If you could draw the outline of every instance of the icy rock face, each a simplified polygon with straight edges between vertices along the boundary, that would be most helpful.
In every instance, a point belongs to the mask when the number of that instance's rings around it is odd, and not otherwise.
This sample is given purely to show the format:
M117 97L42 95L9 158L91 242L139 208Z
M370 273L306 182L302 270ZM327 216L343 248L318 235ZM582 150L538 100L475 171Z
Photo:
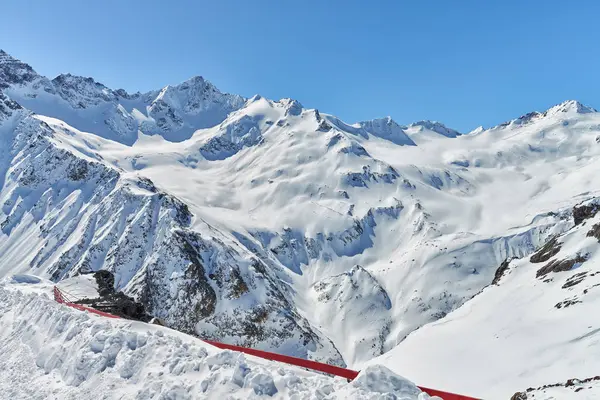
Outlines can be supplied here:
M26 84L31 83L40 78L38 74L34 71L32 67L12 57L2 50L0 50L0 90L6 89L12 85L22 86Z
M121 105L119 104L115 107L110 109L104 113L105 119L104 121L108 128L117 134L117 137L123 138L125 141L129 142L131 138L135 137L139 126L138 121Z
M381 287L373 276L362 267L357 265L348 272L340 275L336 275L325 279L314 284L313 288L319 295L318 301L336 303L336 307L352 307L350 303L354 300L360 300L368 297L367 301L363 305L367 307L367 313L371 308L381 307L387 310L391 309L391 302L385 290ZM361 292L362 288L366 292Z
M347 186L368 188L370 183L375 183L393 184L400 176L396 170L392 167L383 165L379 163L377 165L378 169L383 170L383 172L372 171L370 165L363 166L363 172L348 172L344 177L344 182Z
M197 233L187 230L176 230L145 269L144 274L134 277L129 290L148 305L150 311L173 327L185 332L196 333L202 337L248 347L277 350L303 358L311 358L338 365L345 365L341 357L330 341L316 334L290 303L265 264L257 258L245 256L242 248L230 247L218 238L207 240Z
M233 121L226 121L220 128L221 133L210 138L200 149L200 153L208 160L221 160L230 157L246 147L250 147L259 144L263 139L258 122L261 118L260 116L252 117L245 115Z
M287 98L279 101L285 108L285 116L298 116L302 113L303 109L303 107L301 103L296 100Z
M404 207L401 202L397 201L393 206L371 209L361 218L354 218L349 228L338 232L325 233L321 232L311 237L307 237L300 232L286 227L281 233L259 231L253 232L253 236L283 265L298 274L302 273L301 267L309 265L311 261L319 259L329 260L333 257L351 257L364 252L373 246L374 232L378 220L389 219L397 219Z
M552 107L545 112L545 116L549 116L554 115L558 113L567 113L571 112L579 114L585 114L597 112L594 108L586 106L579 102L575 100L569 100Z
M206 81L201 77L195 77L176 86L165 86L151 103L149 107L149 116L153 118L158 128L166 132L175 131L185 126L187 117L191 117L195 125L188 127L196 129L211 127L218 124L226 118L228 114L242 107L246 99L236 95L223 94L210 83ZM153 131L152 125L146 124L146 129Z
M75 109L96 106L101 103L106 102L117 102L117 97L114 92L92 78L86 78L69 74L61 74L52 80L53 85L57 93Z
M17 111L23 110L23 108L17 103L9 98L0 91L0 123L5 120L11 117Z
M181 109L185 113L193 115L201 112L210 110L217 106L226 114L239 108L244 104L245 99L237 95L229 95L221 93L216 87L199 76L197 76L174 87L167 86L159 96L170 105Z

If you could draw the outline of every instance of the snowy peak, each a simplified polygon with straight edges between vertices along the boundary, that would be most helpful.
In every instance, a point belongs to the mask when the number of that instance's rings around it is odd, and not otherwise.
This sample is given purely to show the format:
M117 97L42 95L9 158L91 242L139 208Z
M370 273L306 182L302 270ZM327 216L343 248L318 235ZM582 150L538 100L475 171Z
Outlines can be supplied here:
M123 89L114 90L91 78L67 74L62 74L51 80L36 73L33 68L2 51L0 55L0 90L23 106L39 114L55 117L84 132L91 132L103 137L131 146L137 140L139 130L146 134L163 136L166 140L177 142L189 139L196 130L213 127L224 121L230 113L243 107L247 100L241 96L223 93L201 76L195 76L177 85L165 87L161 90L131 94Z
M102 84L89 77L76 76L69 74L62 74L51 80L58 94L75 108L86 108L90 106L97 105L103 102L115 102L117 98L116 94L111 90Z
M0 91L12 85L16 85L20 86L33 81L40 76L33 70L32 67L11 56L3 50L0 50Z
M398 145L415 145L414 141L404 132L403 128L390 117L388 117L359 122L358 125L370 134L389 140Z
M485 131L486 129L482 126L478 126L478 127L469 132L468 135L476 135L481 133Z
M505 122L497 126L496 128L503 128L512 125L523 125L547 118L552 117L563 118L567 116L576 116L578 115L598 112L595 109L584 105L576 100L568 100L552 107L543 112L534 111L523 115L518 118Z
M234 111L242 107L246 100L241 96L222 93L211 83L200 76L196 76L175 86L167 86L161 90L159 94L152 103L164 102L171 107L179 109L185 113L194 115L212 108L220 107L229 112Z
M447 127L443 124L439 122L435 121L425 120L421 120L423 121L418 121L410 124L407 128L415 128L421 131L425 129L432 131L446 137L451 138L455 138L462 135L461 133L453 129Z
M169 133L165 138L176 141L187 139L197 129L209 128L217 125L224 121L231 112L236 111L244 106L246 99L240 96L220 92L214 85L200 76L196 76L176 86L166 86L153 98L154 94L150 93L145 96L150 103L148 110L149 115L155 122L141 125L142 131L153 133Z
M296 116L301 114L303 109L304 108L302 104L296 100L289 98L284 98L279 101L279 102L285 109L285 115L287 116L289 115Z
M575 100L569 100L564 102L550 108L543 114L546 116L554 115L560 113L571 113L584 114L596 112L598 111L590 107L586 106L579 102Z

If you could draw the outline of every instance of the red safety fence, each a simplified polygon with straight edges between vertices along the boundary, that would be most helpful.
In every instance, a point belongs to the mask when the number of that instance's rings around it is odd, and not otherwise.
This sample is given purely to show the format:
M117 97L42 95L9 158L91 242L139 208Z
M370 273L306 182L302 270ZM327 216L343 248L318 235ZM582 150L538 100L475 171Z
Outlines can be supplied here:
M248 348L207 340L203 341L218 348L236 351L265 359L284 363L345 378L349 380L354 380L360 372L318 362L279 354L265 351ZM78 299L55 286L54 289L54 297L57 302L79 310L93 313L104 317L113 318L121 318L121 317L78 304L73 302ZM445 400L478 400L478 399L470 397L423 387L419 386L420 390L432 396L437 396Z
M251 355L269 360L281 362L294 365L313 370L345 378L351 380L355 379L359 372L331 365L294 357L248 348L216 342L208 340L202 340L218 348L242 352Z

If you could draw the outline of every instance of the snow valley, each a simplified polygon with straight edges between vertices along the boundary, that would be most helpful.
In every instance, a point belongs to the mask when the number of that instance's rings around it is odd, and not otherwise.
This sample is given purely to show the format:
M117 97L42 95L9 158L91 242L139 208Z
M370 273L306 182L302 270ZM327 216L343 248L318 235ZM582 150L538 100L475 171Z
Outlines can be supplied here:
M600 156L600 112L570 100L542 112L533 112L494 127L460 133L437 122L421 121L403 127L389 118L349 123L289 99L273 100L222 93L201 76L143 94L108 88L95 80L66 74L50 79L36 73L32 67L0 51L0 277L29 273L57 283L103 269L114 274L114 287L144 304L147 312L180 331L206 338L359 369L375 362L421 384L486 398L508 398L517 391L597 375L600 357L598 305L600 289L597 220ZM584 399L594 388L570 392Z

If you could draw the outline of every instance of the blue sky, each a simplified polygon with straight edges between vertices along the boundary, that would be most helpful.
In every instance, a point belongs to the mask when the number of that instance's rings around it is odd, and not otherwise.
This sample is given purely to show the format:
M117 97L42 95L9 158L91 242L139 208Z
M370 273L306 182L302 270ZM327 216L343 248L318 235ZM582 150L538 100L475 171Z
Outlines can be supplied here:
M272 99L293 97L308 107L334 114L349 122L390 115L401 124L427 118L467 132L479 125L490 126L533 110L541 110L568 99L576 99L600 109L600 24L600 2L596 0L561 1L553 0L485 0L306 1L180 0L142 1L20 0L3 2L0 29L0 48L30 64L39 72L52 77L62 72L91 76L111 87L143 91L177 83L194 75L202 75L224 91L250 96L257 93Z

